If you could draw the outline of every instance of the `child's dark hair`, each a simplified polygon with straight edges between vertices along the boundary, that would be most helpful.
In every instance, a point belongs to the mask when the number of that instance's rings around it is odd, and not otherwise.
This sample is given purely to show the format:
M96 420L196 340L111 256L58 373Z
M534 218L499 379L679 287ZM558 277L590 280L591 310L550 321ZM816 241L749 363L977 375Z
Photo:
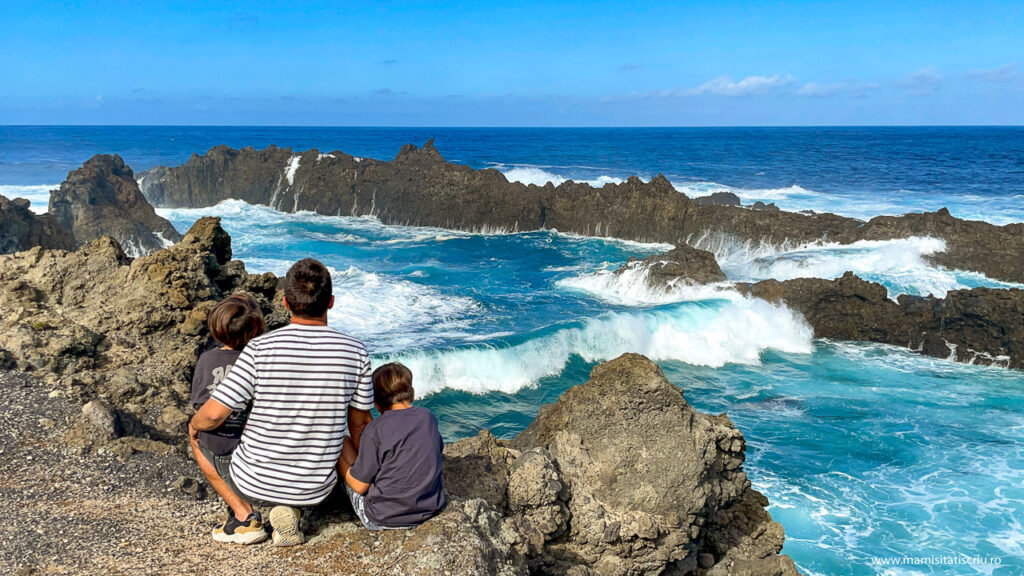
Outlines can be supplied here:
M207 323L212 336L217 342L234 349L240 350L252 339L264 333L265 329L265 322L257 302L253 296L247 293L238 293L230 296L223 300L208 314Z
M328 269L320 262L312 258L306 258L295 263L287 272L284 292L285 298L292 313L301 316L316 318L322 316L327 312L332 294L332 281Z
M410 403L414 399L413 376L411 370L402 364L398 363L388 363L377 368L372 374L372 379L374 391L374 401L382 408L388 408L397 403L406 401Z

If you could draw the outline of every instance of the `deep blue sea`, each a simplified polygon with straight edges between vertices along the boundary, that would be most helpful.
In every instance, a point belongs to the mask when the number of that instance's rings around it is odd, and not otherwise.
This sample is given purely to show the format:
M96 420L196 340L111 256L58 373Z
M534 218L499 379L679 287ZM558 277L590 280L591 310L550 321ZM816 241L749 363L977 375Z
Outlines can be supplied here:
M312 254L333 270L337 303L330 323L365 340L378 361L398 358L413 368L421 401L438 415L449 442L487 428L506 438L525 428L540 406L584 379L597 362L636 351L657 360L697 409L727 412L748 439L747 471L754 485L771 499L771 513L787 530L786 550L807 574L1024 574L1024 373L921 357L893 347L815 340L801 318L785 308L741 297L727 283L652 294L639 274L610 275L628 257L655 254L667 246L589 239L550 231L513 234L470 234L437 229L386 226L373 219L282 213L232 200L211 208L161 211L181 232L202 215L218 215L233 238L235 253L251 271L284 272L292 261ZM179 164L215 145L339 149L358 156L390 159L404 142L422 143L433 136L440 151L451 161L502 170L510 179L539 183L572 179L599 183L662 173L690 196L725 190L790 209L824 210L860 217L948 207L954 215L1001 224L1024 219L1024 128L505 129L94 127L0 127L0 195L29 197L43 211L48 190L95 152L119 153L137 172L158 164ZM702 245L714 251L731 281L809 276L831 278L849 270L886 285L892 298L901 293L944 295L951 288L1007 285L981 275L931 266L922 257L946 248L940 239L916 238L842 246L820 244L772 247L707 237ZM874 560L905 556L927 562L957 556L957 563L882 566ZM994 560L1000 564L966 563L963 556Z

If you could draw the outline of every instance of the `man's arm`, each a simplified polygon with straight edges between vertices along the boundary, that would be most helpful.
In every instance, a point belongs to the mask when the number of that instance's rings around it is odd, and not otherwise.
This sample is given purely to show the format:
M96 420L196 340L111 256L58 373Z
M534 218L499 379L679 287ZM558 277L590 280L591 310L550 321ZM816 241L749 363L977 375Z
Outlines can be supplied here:
M214 399L210 399L205 403L193 417L189 424L189 436L194 439L198 437L198 431L207 431L217 429L233 411Z
M350 406L348 409L348 425L351 438L354 449L358 453L360 445L360 440L364 429L372 420L372 413L368 410L363 410Z

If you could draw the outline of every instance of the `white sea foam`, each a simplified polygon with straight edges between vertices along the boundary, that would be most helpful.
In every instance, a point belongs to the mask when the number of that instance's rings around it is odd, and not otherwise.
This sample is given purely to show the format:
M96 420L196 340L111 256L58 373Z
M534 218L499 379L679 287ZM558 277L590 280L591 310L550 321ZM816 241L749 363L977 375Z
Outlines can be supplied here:
M588 293L609 303L624 306L644 306L659 305L676 302L705 300L727 296L724 291L730 290L731 283L719 283L707 285L694 285L683 282L676 282L664 287L652 287L648 285L649 268L640 263L635 263L618 274L608 269L558 280L555 284L562 288Z
M737 188L712 182L696 182L673 183L674 188L692 198L702 197L721 192L733 193L746 203L757 201L771 202L785 200L796 197L806 197L813 196L820 193L794 185L780 188L752 189Z
M641 353L656 361L676 360L696 365L717 367L728 363L759 364L761 352L770 348L789 353L811 353L812 331L802 319L787 309L760 300L744 298L734 293L724 300L683 304L672 308L625 313L608 313L510 347L482 346L450 350L418 351L391 356L409 366L417 376L417 388L427 394L448 388L478 393L497 391L508 393L536 384L540 379L561 373L574 354L588 362L607 360L628 352Z
M50 191L59 188L59 185L0 185L0 194L8 199L23 198L31 201L30 210L35 213L40 214L47 212L48 208Z
M501 170L509 182L520 182L524 184L534 184L539 186L543 186L549 182L557 186L569 180L569 179L547 171L541 168L529 166L518 166ZM594 187L602 187L606 184L612 183L615 184L622 183L624 179L605 175L602 175L597 178L589 180L585 179L575 181L586 183Z
M332 276L335 304L329 315L331 325L367 342L373 350L383 352L431 345L458 333L465 333L482 310L481 306L471 298L443 294L435 288L395 277L366 271L354 266L341 270L328 266ZM267 258L247 258L246 265L253 272L272 272L282 277L293 261Z
M771 278L781 281L798 278L835 279L850 271L867 280L884 283L893 299L901 294L945 296L948 291L976 286L1012 287L1020 285L990 279L979 273L949 269L929 263L925 257L945 250L945 241L937 238L919 237L881 241L861 241L845 245L821 242L798 245L775 246L764 242L739 242L722 235L705 235L691 240L694 246L711 251L730 281L757 281ZM613 304L632 306L644 306L697 299L708 296L708 290L719 290L722 286L694 287L681 282L664 289L647 287L647 269L640 265L634 265L617 276L607 269L558 280L555 285L565 288L584 291Z
M285 176L289 186L293 185L295 175L300 165L301 160L301 156L296 155L292 156L288 164L285 168Z
M174 242L170 240L163 236L162 232L156 232L152 232L156 238L160 241L164 248L169 248L173 246Z
M654 242L645 242L608 237L595 237L558 231L557 229L551 229L550 233L566 239L583 242L592 242L597 240L627 248L636 249L652 253L663 252L673 249L674 245L668 243Z

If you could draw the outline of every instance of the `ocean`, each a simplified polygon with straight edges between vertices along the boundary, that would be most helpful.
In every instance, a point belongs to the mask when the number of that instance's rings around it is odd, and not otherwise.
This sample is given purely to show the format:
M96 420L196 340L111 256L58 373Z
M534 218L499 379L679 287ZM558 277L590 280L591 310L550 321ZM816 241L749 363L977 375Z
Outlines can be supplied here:
M586 238L550 231L490 235L384 225L373 219L286 213L231 200L210 208L158 210L182 231L204 214L220 216L248 270L283 273L295 259L315 255L332 269L337 303L330 323L365 340L377 362L398 359L412 367L421 403L437 413L447 442L487 429L504 438L518 433L532 420L539 406L586 379L594 364L630 351L656 359L697 409L728 414L749 440L746 469L755 487L769 496L772 516L786 528L788 552L806 574L1016 574L1024 571L1024 373L928 358L888 346L813 339L805 322L785 308L742 297L726 284L652 293L636 275L610 273L628 259L663 252L668 246ZM479 129L154 127L0 127L0 195L29 197L35 210L45 211L47 192L94 153L118 153L138 172L158 164L177 165L215 145L339 149L356 156L390 159L405 142L420 144L433 137L445 158L477 168L497 168L510 179L538 183L571 179L600 183L663 174L690 197L729 190L747 201L773 202L785 209L827 211L861 218L948 207L954 215L1001 224L1024 220L1024 128ZM944 295L947 290L977 286L1012 286L979 274L931 266L924 257L945 248L938 238L914 238L840 246L826 243L773 247L704 239L731 281L838 276L848 270L885 285L890 294ZM930 559L954 556L998 560L1000 564L967 563L890 566L879 564L897 556Z

